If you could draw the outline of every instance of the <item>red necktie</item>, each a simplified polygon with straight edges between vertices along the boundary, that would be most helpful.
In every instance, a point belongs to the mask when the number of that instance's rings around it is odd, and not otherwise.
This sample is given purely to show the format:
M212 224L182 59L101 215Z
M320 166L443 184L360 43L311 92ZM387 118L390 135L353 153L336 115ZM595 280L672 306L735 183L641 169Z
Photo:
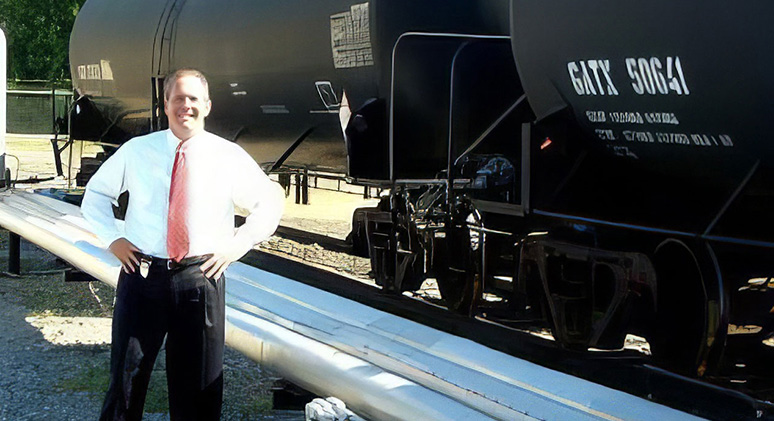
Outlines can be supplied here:
M176 154L171 177L169 200L167 247L170 258L178 262L187 256L189 249L189 237L186 223L187 219L188 204L187 189L187 174L184 142L180 142L176 150Z

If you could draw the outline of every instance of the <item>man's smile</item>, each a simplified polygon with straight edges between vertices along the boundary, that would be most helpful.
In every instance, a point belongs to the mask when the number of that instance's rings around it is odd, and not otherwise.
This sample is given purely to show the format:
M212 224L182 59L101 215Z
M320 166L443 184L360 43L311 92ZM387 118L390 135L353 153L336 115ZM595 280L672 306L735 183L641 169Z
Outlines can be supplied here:
M192 76L186 76L178 79L168 94L165 104L165 109L172 132L181 140L186 140L191 137L204 130L204 120L210 112L210 102L205 88L197 78Z

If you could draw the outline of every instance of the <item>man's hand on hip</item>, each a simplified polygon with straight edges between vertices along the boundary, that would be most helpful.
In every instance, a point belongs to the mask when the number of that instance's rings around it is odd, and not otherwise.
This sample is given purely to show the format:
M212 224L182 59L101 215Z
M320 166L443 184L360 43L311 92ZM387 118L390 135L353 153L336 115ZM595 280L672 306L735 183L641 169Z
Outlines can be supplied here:
M118 258L122 265L122 269L127 273L133 273L139 264L139 260L135 253L139 253L140 251L136 246L124 238L120 238L110 243L109 250Z
M204 273L207 278L215 279L219 279L222 274L224 273L227 268L234 260L226 255L217 253L210 258L206 261L200 266L200 270Z

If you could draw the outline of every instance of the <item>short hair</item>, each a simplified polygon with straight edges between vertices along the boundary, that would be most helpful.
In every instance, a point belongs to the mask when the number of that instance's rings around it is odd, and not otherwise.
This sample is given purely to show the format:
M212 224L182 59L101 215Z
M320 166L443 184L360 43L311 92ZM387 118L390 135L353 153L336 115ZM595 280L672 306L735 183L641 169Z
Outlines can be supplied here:
M169 94L177 80L183 77L192 76L199 79L205 89L205 101L209 101L209 92L208 81L202 72L196 69L190 68L180 68L170 74L165 78L163 87L164 91L164 99L169 100Z

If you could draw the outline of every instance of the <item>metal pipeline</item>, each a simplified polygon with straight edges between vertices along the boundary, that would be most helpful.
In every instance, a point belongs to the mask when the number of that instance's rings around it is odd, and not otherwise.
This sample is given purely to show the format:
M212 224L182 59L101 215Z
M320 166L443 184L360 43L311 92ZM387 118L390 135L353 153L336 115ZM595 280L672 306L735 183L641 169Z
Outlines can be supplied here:
M291 381L321 396L337 396L358 414L372 419L491 419L516 420L548 419L603 420L692 419L690 415L611 389L509 356L464 339L423 326L241 263L235 263L227 270L227 343L249 357L274 369ZM0 225L22 236L108 284L115 285L119 269L118 261L100 246L96 237L89 232L76 206L30 193L11 191L0 195Z
M359 415L367 419L382 420L483 420L492 418L450 398L339 350L309 338L259 317L227 307L227 343L252 359L260 362L280 373L288 380L321 396L335 396L343 401ZM513 420L536 420L531 417L524 415Z

